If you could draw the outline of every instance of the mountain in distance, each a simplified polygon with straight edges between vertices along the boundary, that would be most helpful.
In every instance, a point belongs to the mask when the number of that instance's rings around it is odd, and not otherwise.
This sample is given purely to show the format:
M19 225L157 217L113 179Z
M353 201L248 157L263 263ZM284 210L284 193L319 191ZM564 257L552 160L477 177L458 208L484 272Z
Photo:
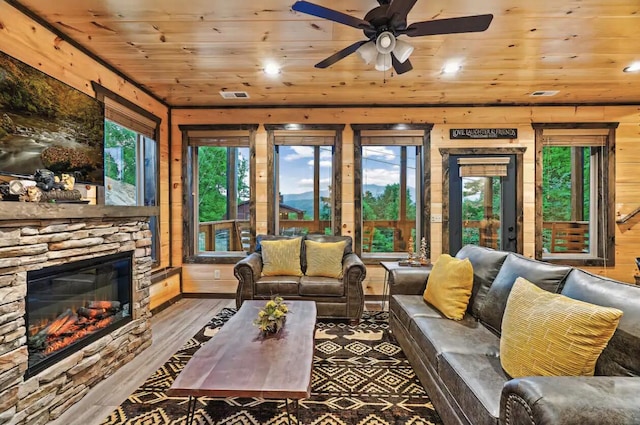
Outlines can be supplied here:
M311 213L313 207L314 196L313 191L308 191L303 193L293 194L283 194L283 203L288 206ZM384 191L386 186L370 184L372 185L365 185L363 190L371 192L374 197L381 195ZM329 197L329 190L321 190L320 192L322 197Z

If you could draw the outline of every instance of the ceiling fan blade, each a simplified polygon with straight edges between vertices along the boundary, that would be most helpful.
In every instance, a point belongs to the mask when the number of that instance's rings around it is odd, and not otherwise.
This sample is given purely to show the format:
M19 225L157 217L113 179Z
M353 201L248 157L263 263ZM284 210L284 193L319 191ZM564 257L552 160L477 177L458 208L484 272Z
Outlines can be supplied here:
M298 1L291 6L293 10L329 20L346 25L360 29L374 29L372 25L369 22L359 18L351 16L335 10L326 8L306 1Z
M392 0L387 10L387 17L390 18L395 14L398 14L398 16L403 17L405 21L408 14L418 0Z
M400 75L409 71L413 69L412 65L409 59L402 63L397 59L393 53L391 54L392 58L392 64L394 69L398 75Z
M361 46L370 40L363 40L355 43L339 51L320 62L315 65L316 68L326 68L332 65L347 56L355 52Z
M493 18L493 14L486 14L484 15L479 15L463 17L436 20L419 22L409 25L403 33L411 37L431 35L460 33L479 32L485 31L489 26Z

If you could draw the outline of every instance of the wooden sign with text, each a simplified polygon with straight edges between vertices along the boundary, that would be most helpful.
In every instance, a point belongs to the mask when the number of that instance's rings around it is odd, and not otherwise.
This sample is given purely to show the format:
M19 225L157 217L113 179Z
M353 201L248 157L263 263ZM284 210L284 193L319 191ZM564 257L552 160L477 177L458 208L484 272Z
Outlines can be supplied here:
M461 129L450 129L450 139L515 139L518 137L516 128L465 128Z

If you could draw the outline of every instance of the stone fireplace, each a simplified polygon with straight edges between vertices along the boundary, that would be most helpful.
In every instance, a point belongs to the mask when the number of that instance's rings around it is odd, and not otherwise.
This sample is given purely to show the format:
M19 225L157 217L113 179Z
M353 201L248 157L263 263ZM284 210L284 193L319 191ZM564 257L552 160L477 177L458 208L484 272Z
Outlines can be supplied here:
M36 270L27 273L27 287L25 323L27 334L28 360L27 378L33 376L110 332L131 321L132 259L132 252L128 251Z
M55 419L85 395L91 387L129 361L151 344L149 290L152 261L150 255L151 237L147 217L156 213L149 207L112 207L81 205L45 205L2 202L0 214L0 424L42 424Z

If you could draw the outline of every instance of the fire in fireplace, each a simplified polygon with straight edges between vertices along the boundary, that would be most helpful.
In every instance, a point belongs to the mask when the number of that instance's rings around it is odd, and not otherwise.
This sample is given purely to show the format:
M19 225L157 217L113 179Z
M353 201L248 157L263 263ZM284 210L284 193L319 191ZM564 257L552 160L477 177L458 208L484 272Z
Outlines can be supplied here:
M132 278L132 258L131 251L62 265L29 272L27 276L26 317L27 328L28 362L27 376L32 376L131 320Z

